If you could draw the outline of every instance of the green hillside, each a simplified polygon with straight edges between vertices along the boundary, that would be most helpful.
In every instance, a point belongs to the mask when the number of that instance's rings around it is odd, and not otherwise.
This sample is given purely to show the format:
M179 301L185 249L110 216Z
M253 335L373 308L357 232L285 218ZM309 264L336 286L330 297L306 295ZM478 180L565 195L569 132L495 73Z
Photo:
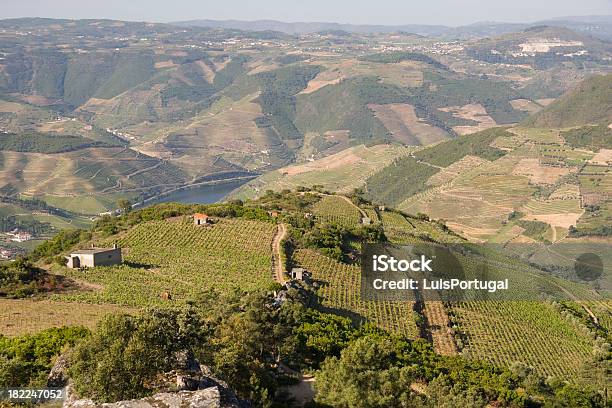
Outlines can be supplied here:
M559 128L597 124L601 123L607 125L612 121L612 74L606 75L594 76L581 83L574 89L568 92L562 96L552 104L540 112L531 117L524 122L525 126L544 128Z
M586 126L562 132L561 134L565 141L571 146L577 148L587 148L593 151L597 151L602 148L608 149L612 149L612 129L606 123L595 126Z
M514 136L503 128L495 128L469 135L459 137L453 140L447 141L431 147L416 152L414 156L418 159L442 167L446 167L468 155L476 156L488 160L495 160L505 155L505 151L490 146L492 142L498 138L506 138Z
M401 89L392 85L381 84L375 78L367 77L360 77L345 81L335 86L328 86L310 94L298 96L297 104L296 126L304 132L313 131L322 134L328 131L337 130L349 130L351 138L360 141L380 141L388 138L389 132L367 107L368 104L382 104L408 102L407 94Z
M407 198L426 189L426 182L433 175L440 171L441 167L446 167L469 155L477 156L487 160L494 160L504 155L505 151L489 146L497 137L507 137L512 135L502 128L496 128L469 135L463 136L420 150L413 154L396 160L372 176L366 181L365 188L367 195L371 200L392 205L397 205Z
M18 134L8 133L0 135L0 150L20 152L53 153L58 153L96 147L116 147L121 145L117 144L112 144L105 142L96 141L79 136L48 134L34 132L30 133L24 133Z

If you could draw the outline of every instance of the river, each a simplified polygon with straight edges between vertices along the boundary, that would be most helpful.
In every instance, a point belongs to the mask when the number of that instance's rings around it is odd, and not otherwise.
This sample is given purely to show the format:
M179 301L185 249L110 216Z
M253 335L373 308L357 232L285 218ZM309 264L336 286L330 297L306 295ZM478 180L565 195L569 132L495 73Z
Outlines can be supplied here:
M181 190L168 194L146 203L148 205L164 202L195 203L202 204L216 203L220 201L232 191L247 182L249 180L240 180L221 184L207 185Z

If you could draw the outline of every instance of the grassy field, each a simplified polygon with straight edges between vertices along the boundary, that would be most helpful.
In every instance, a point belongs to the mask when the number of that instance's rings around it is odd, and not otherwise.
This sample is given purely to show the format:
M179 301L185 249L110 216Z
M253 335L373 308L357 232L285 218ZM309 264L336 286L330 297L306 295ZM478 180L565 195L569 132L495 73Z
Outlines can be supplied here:
M172 294L172 302L183 302L203 291L213 288L222 292L238 287L244 290L267 288L273 281L271 271L271 246L274 224L246 220L222 219L212 226L199 227L182 218L173 220L153 221L137 225L120 236L98 243L107 245L114 241L120 244L125 252L123 265L111 267L97 267L85 272L55 266L54 272L62 274L85 284L94 289L76 294L56 295L56 299L93 303L105 303L139 307L164 303L160 295L165 292Z
M117 208L117 202L119 199L126 198L126 199L135 198L135 194L99 194L97 195L92 195L76 197L48 195L45 195L41 197L46 203L54 207L60 208L77 213L84 214L97 214L108 211L111 209Z
M112 305L97 305L47 300L11 299L0 299L0 331L3 335L14 336L25 334L33 334L52 327L69 326L83 326L93 329L99 320L108 314L122 312L130 313L131 309Z
M320 185L326 190L333 191L346 194L364 185L368 177L390 163L396 158L408 153L410 149L395 145L380 145L369 147L359 145L317 160L293 165L269 172L246 184L231 194L231 198L238 198L243 199L256 197L266 190L271 189L275 191L280 191L284 189L294 189L300 186L312 187L314 185Z

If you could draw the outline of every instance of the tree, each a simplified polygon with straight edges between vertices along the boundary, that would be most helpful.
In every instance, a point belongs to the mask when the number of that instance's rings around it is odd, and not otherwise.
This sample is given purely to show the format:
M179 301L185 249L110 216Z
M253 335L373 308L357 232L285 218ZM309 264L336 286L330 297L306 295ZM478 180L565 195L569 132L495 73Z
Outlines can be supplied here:
M125 214L129 213L132 209L132 204L130 200L124 199L120 199L117 203L118 208Z
M0 387L37 386L45 385L49 371L53 364L54 357L58 356L65 347L73 345L88 335L90 331L82 327L65 327L61 328L53 328L45 330L33 335L24 335L11 338L0 336Z
M412 367L402 367L397 357L401 352L388 337L374 336L366 336L356 340L343 350L340 358L333 357L326 359L317 378L316 387L317 391L316 402L336 407L400 407L423 406L423 400L411 388L415 373Z
M103 402L109 402L143 397L150 392L144 385L157 374L171 369L175 362L176 352L185 350L186 340L180 322L179 312L167 310L153 310L136 317L128 315L114 315L106 318L92 337L78 345L70 356L70 376L74 381L75 388L78 394Z

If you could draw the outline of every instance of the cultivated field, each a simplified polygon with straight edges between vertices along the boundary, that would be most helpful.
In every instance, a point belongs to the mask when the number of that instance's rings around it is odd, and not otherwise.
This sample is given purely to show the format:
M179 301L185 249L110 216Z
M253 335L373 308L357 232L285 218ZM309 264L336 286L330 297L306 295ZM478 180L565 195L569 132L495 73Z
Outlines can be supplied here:
M390 163L396 158L406 154L411 150L400 146L380 145L369 147L361 145L344 150L340 152L314 161L285 167L268 173L246 184L231 194L231 198L254 198L269 189L280 191L284 189L294 189L300 186L311 187L318 184L327 190L348 194L356 188L363 186L368 177Z
M307 269L315 280L323 282L323 287L318 291L321 298L321 305L325 311L339 314L360 322L368 321L384 329L394 332L403 334L411 338L417 338L419 334L418 329L413 317L412 302L390 301L368 301L362 300L360 295L361 273L358 266L351 266L340 263L311 250L299 250L294 255L294 259L301 266Z
M477 125L469 126L454 126L453 130L459 134L462 135L474 133L497 126L497 124L493 118L489 116L485 108L480 104L470 104L463 106L452 106L444 108L440 108L441 111L450 113L455 117L471 121L477 122Z
M449 134L443 130L434 126L425 123L417 117L413 106L408 104L391 104L381 105L371 104L367 106L374 112L376 117L383 122L385 126L396 140L407 145L428 145L450 138Z
M500 366L509 366L516 362L522 362L533 367L542 375L553 375L562 378L570 378L593 353L593 342L588 332L572 321L561 316L552 305L541 302L505 302L484 301L456 304L451 307L458 320L458 330L467 335L467 343L461 354L470 358L487 361Z
M325 196L313 206L312 210L314 215L322 222L335 223L350 228L354 227L359 224L361 218L361 214L356 206L340 196L333 196Z
M223 292L239 287L245 291L266 288L273 282L271 271L271 246L274 224L240 219L220 219L213 226L196 227L187 219L179 219L156 221L139 224L118 237L114 237L103 243L108 245L116 241L124 250L124 265L110 267L97 267L85 272L57 267L54 271L84 283L96 289L78 294L56 295L57 299L94 303L106 303L137 307L164 303L183 302L210 288ZM163 292L170 293L172 302L162 300Z

